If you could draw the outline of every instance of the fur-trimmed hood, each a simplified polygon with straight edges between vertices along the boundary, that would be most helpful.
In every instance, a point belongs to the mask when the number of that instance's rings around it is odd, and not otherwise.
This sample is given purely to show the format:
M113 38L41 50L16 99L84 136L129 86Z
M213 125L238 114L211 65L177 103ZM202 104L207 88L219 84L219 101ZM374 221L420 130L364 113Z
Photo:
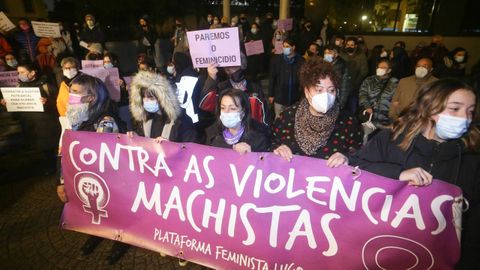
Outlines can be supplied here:
M133 78L130 89L130 110L134 119L137 121L146 121L148 113L145 110L143 106L143 100L140 89L145 88L157 98L162 113L165 113L171 121L175 121L180 114L181 108L173 87L165 77L148 71L140 71Z

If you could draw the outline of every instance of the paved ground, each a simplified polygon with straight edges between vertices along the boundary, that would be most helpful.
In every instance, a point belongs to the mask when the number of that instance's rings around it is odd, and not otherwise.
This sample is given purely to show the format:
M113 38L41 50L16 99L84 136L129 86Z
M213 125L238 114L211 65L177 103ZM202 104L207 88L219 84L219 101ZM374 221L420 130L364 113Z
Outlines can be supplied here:
M84 234L68 231L59 230L59 220L63 205L58 199L55 192L55 182L52 176L34 176L39 171L35 167L40 161L35 153L18 151L17 153L0 156L0 269L131 269L167 269L198 270L207 268L190 263L185 267L180 267L176 258L160 256L156 253L138 248L130 248L126 255L113 266L108 266L105 260L109 253L113 241L103 241L92 254L86 257L81 257L79 250L87 238Z

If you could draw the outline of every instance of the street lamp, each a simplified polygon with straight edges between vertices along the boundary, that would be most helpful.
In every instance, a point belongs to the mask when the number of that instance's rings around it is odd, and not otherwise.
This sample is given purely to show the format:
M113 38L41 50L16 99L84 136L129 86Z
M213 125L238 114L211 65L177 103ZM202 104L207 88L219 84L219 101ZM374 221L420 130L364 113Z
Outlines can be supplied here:
M367 20L367 16L365 15L364 14L361 18L362 22L363 21Z

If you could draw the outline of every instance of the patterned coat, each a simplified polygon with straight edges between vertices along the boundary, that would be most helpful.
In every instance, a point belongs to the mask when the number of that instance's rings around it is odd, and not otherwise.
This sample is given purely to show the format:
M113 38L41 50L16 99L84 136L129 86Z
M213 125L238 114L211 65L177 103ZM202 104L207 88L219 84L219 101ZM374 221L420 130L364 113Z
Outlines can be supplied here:
M327 159L336 152L340 152L346 155L353 152L357 149L361 149L362 143L363 133L360 128L357 121L352 116L348 115L345 111L341 111L334 128L324 147L320 147L311 157ZM295 134L295 117L298 107L298 103L288 108L280 114L280 117L275 120L273 127L272 150L273 150L283 144L287 145L295 155L307 156L298 143Z
M372 108L373 110L372 122L376 125L378 124L383 125L388 125L392 122L388 114L392 98L395 92L398 85L398 79L391 77L382 80L378 76L374 75L365 79L362 84L359 91L359 104L362 109Z

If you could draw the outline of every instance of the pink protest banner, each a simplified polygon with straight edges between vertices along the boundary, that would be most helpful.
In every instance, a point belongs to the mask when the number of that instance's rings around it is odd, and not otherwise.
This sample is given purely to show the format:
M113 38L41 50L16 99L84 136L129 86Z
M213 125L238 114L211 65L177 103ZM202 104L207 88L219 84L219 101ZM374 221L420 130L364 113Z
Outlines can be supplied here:
M114 67L115 68L106 68L109 74L106 79L105 83L109 92L111 99L117 102L121 101L120 100L120 85L119 83L120 77L118 68Z
M104 82L109 92L110 98L115 101L120 101L120 86L118 81L119 79L119 73L118 68L109 68L107 69L102 66L101 68L94 68L82 69L81 72L100 79Z
M66 229L118 240L147 249L165 253L217 269L452 269L459 257L459 240L454 222L462 217L453 214L453 208L458 209L459 203L453 202L462 195L460 189L452 185L436 180L428 187L418 188L346 166L335 169L326 167L325 160L297 156L289 163L271 153L253 153L241 155L231 150L193 144L157 143L153 139L114 134L68 131L64 134L62 166L68 200L64 207L61 226Z
M18 72L16 71L6 71L4 72L0 72L0 87L14 87L18 85Z
M97 78L98 78L104 82L105 82L109 74L108 70L102 67L103 68L92 68L84 69L80 70L81 72Z
M209 64L216 63L221 67L234 66L241 66L238 27L233 27L231 28L224 28L193 31L186 32L188 40L191 57L194 68L201 68L208 67Z
M277 23L277 29L282 29L287 31L291 31L293 28L293 20L292 18L288 18L286 19L278 20Z
M283 52L283 42L281 41L275 41L274 46L275 44L275 54L282 54Z
M104 60L83 60L81 61L82 67L82 69L91 69L100 68L104 68L103 61Z
M256 40L258 41L253 41L245 43L245 47L246 53L247 56L260 54L264 53L263 41L261 40Z

